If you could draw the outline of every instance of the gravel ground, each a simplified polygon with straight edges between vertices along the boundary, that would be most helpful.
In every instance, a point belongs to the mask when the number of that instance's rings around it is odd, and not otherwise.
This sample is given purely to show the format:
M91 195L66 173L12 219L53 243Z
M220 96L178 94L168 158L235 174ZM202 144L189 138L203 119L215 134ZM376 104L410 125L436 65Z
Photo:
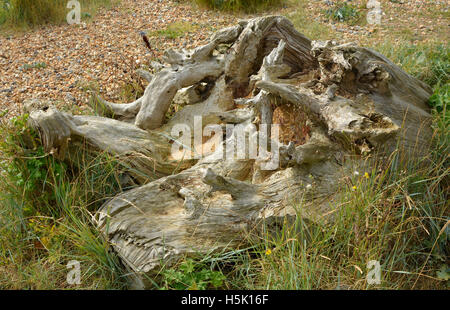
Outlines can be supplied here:
M373 45L386 39L386 38L413 44L427 43L433 41L441 41L448 44L450 29L449 11L450 5L450 0L377 0L381 3L382 15L381 25L377 26L367 25L360 26L360 25L349 26L344 23L335 23L331 27L338 32L343 32L343 39L354 40L360 42L364 45L369 39ZM366 0L352 0L348 2L359 8L364 12L370 11L365 8ZM328 1L316 0L316 2L326 3ZM317 11L318 6L314 7ZM310 5L315 2L311 2Z
M169 47L180 48L192 48L204 43L213 31L234 23L238 20L237 16L199 9L186 3L167 0L122 0L120 5L108 10L103 9L92 19L79 25L46 26L26 33L18 33L8 37L0 36L0 114L10 117L20 111L22 103L27 98L46 98L62 104L79 106L81 110L86 108L85 103L88 97L82 86L90 84L97 84L103 97L112 101L120 101L122 86L133 81L135 69L161 56L163 51ZM393 37L404 42L407 35L412 44L439 40L447 44L450 31L449 12L450 1L416 0L381 0L383 12L383 22L382 26L360 25L350 25L327 20L324 13L335 1L311 0L305 5L309 15L317 22L322 23L330 29L330 37L335 36L345 41L355 41L360 43L381 41L387 37ZM185 22L191 25L191 30L178 39L172 39L161 36L150 37L152 52L146 48L139 34L140 31L155 32L174 22ZM272 13L293 14L297 8L292 6ZM351 4L363 10L365 1L361 0L351 0Z
M69 104L75 103L83 108L88 96L79 86L97 83L103 96L109 100L118 100L120 96L120 88L128 81L132 81L135 69L155 58L159 58L167 47L182 48L191 48L205 43L213 31L235 22L235 17L198 9L189 5L165 0L122 0L120 5L108 10L104 9L99 12L92 21L78 25L46 26L28 33L16 34L11 37L0 37L0 112L8 109L7 115L11 116L20 111L22 102L29 97L46 98L57 102ZM161 36L150 37L152 51L147 50L138 32L145 31L149 33L165 28L169 23L186 22L195 26L195 32L186 33L181 40L166 38ZM44 67L31 68L30 65L43 63Z

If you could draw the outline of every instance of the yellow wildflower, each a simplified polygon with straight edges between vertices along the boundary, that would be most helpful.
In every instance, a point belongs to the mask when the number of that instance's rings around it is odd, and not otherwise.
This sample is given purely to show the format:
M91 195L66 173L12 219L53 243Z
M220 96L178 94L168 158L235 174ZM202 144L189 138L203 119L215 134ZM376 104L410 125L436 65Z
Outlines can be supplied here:
M265 253L268 257L269 254L270 256L272 252L271 249L267 249Z

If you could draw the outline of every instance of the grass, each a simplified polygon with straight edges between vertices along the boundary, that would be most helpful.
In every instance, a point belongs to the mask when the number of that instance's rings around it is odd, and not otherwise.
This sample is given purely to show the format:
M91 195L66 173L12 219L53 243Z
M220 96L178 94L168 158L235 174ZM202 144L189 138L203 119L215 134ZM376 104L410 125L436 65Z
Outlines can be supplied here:
M198 5L212 9L227 11L236 12L241 12L250 13L261 12L275 7L279 7L286 2L282 0L194 0L192 1L198 4Z
M359 20L361 18L361 14L359 10L354 6L345 2L336 2L332 8L326 10L325 15L329 18L336 21L341 22L345 22L351 24L356 24Z
M66 22L66 17L70 10L67 6L68 1L64 0L0 0L0 26L2 30L26 30L37 26L51 23L52 24L60 24ZM114 2L114 0L79 0L82 12L81 13L82 21L92 17L100 6L110 7Z
M141 97L144 93L145 88L142 84L140 80L136 77L137 78L133 78L129 81L122 84L120 90L120 97L122 102L132 102L136 100Z
M149 36L154 37L163 37L169 39L176 39L181 37L185 35L186 33L194 31L197 29L197 26L191 23L187 22L173 22L175 23L168 24L165 29L162 29L148 33Z
M296 9L294 12L290 12L285 16L290 19L296 28L296 29L309 38L315 38L316 40L320 40L331 39L332 32L327 26L320 22L312 18L308 12L307 1L295 1L295 3L290 4L296 7Z
M419 45L405 44L406 43L394 45L388 41L385 41L384 43L378 46L374 46L374 48L400 66L406 71L412 75L424 81L432 87L438 85L444 85L450 83L450 49L446 45L441 43L433 44L421 44Z
M81 263L82 287L93 289L102 288L107 289L124 287L127 281L123 267L115 255L110 252L108 243L93 227L91 220L92 212L98 208L105 198L121 190L120 181L120 169L114 159L102 154L87 154L81 146L69 165L44 152L36 133L26 127L27 115L2 123L1 164L0 168L2 175L0 201L1 206L0 217L0 234L2 238L0 245L0 287L4 289L36 289L73 288L65 282L68 271L66 264L72 260L77 260Z

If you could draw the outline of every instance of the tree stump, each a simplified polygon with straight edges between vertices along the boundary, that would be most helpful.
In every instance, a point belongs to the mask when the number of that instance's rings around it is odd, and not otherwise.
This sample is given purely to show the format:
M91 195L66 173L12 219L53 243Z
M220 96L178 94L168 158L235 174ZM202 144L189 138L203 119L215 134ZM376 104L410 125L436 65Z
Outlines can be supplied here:
M250 234L257 233L263 223L269 225L287 217L303 216L313 220L333 210L332 200L339 196L339 189L345 186L343 179L365 163L368 156L377 161L400 147L415 156L426 149L431 137L430 112L427 103L432 91L427 85L409 75L379 53L353 44L340 44L334 41L311 41L295 30L289 19L278 16L268 16L240 22L236 26L217 31L206 45L190 51L167 50L163 64L153 63L154 73L140 72L149 82L143 96L134 102L121 104L107 102L95 94L97 112L103 116L80 116L62 112L50 106L32 106L29 122L39 132L46 150L62 157L74 139L83 139L94 149L109 152L127 161L140 176L130 170L129 174L139 186L121 193L104 204L95 216L95 222L128 267L136 273L149 273L186 255L245 245ZM238 149L245 156L238 156L229 147L237 144L237 132L260 152L255 158ZM183 108L166 121L166 113L174 102L183 102ZM191 133L180 142L179 128ZM212 134L195 135L198 131Z

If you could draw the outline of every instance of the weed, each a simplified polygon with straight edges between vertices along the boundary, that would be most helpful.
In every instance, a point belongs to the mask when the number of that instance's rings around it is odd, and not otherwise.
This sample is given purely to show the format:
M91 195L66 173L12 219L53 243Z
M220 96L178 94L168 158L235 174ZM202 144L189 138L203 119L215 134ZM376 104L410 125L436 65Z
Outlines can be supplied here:
M357 22L361 15L357 8L345 2L344 3L340 2L339 2L334 5L334 7L326 10L325 14L328 18L341 22L345 22L353 24Z
M138 75L134 73L130 78L129 80L123 83L120 89L120 96L122 101L125 102L132 102L139 98L143 96L145 90L145 86L142 82L142 80ZM131 72L135 72L137 68L132 68Z
M177 268L172 268L161 271L165 289L190 290L204 290L210 288L218 288L222 286L226 277L219 271L212 270L200 262L188 258L181 263Z
M449 111L445 109L450 101L450 83L447 83L443 85L437 85L434 92L429 101L431 107L433 108L440 114L444 117L447 122L449 121Z

